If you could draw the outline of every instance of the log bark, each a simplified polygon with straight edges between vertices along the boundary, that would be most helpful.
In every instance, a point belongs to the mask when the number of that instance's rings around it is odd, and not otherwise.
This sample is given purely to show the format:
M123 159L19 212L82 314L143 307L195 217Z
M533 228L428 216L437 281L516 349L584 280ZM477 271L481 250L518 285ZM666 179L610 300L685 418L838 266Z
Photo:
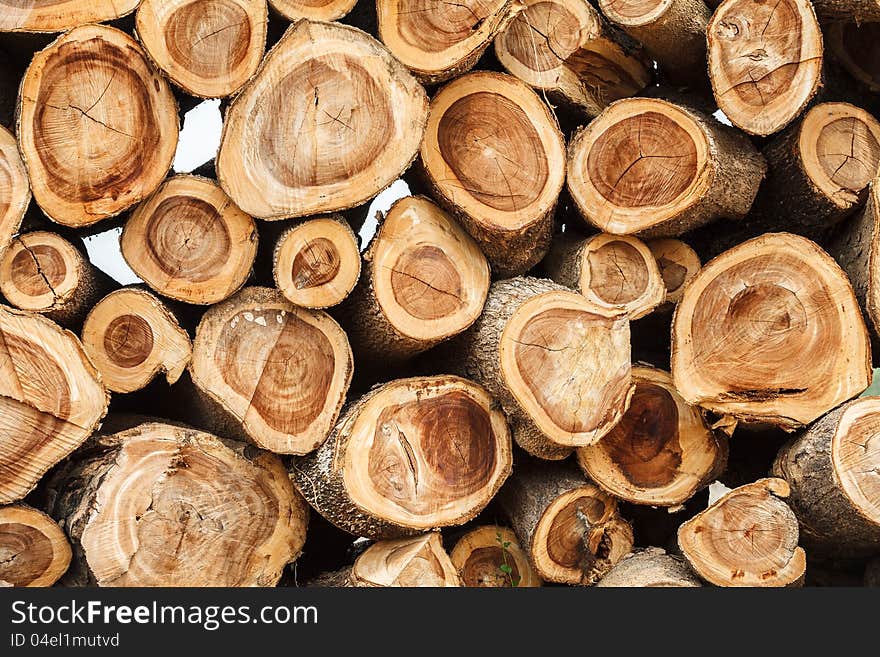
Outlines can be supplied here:
M66 572L70 564L72 555L70 544L62 529L49 517L40 511L23 505L0 507L0 586L25 587L50 587Z
M660 238L651 240L646 243L657 263L664 285L666 292L663 303L656 309L661 312L667 312L673 310L680 300L686 287L696 276L700 270L702 265L699 255L686 242L673 238Z
M357 558L351 570L350 579L354 587L460 587L461 583L456 569L443 547L440 532L431 532L417 537L378 541Z
M478 526L460 538L450 553L450 557L465 587L513 588L514 587L538 587L542 585L540 577L530 563L528 552L520 546L515 533L510 529L493 525Z
M0 32L62 32L86 24L114 20L130 14L139 5L139 0L0 0Z
M358 287L345 308L346 327L357 357L366 363L388 363L412 357L468 329L482 312L490 285L489 265L477 244L455 219L426 198L409 196L396 201L386 214L364 255L363 271Z
M42 316L0 306L0 504L13 502L26 496L50 468L66 457L84 442L106 413L109 397L96 372L75 336Z
M637 98L618 101L607 108L598 118L576 133L569 145L567 186L578 209L587 222L603 231L616 234L637 234L647 237L677 236L720 217L739 219L748 213L766 170L766 162L744 135L697 110L659 99Z
M781 130L801 113L821 86L823 49L822 35L811 0L784 0L780 3L768 4L758 0L724 0L714 13L707 27L709 74L717 105L734 125L753 135L766 136Z
M138 38L153 61L175 84L188 94L205 98L225 97L236 93L256 72L265 50L268 14L266 2L262 0L223 0L209 2L205 0L142 0L138 8L135 25Z
M30 186L26 169L19 153L15 137L9 130L0 125L0 200L0 248L0 257L10 244L14 235L18 232L31 200Z
M205 426L222 435L250 439L259 447L281 454L306 454L322 444L336 421L352 377L352 355L346 335L336 322L325 312L299 308L289 303L276 289L249 286L230 299L209 309L198 326L193 347L193 359L189 368L193 383L201 393L195 405Z
M715 480L724 469L727 453L727 443L714 435L698 409L689 405L677 392L668 373L654 368L638 366L633 368L633 380L636 386L629 408L620 421L599 443L577 449L577 459L588 478L619 498L637 504L672 507L682 504Z
M499 494L499 502L507 515L521 545L527 546L532 564L539 575L544 581L567 584L592 585L607 573L620 559L631 551L633 543L632 527L618 515L616 499L584 478L582 474L568 464L556 463L518 462L516 473Z
M495 55L505 69L536 89L548 93L594 117L613 101L638 94L652 81L652 75L649 60L640 46L618 30L612 28L597 10L585 0L524 0L525 8L495 40Z
M656 260L644 242L632 236L622 236L600 233L585 239L565 233L555 238L544 264L547 273L556 282L579 291L591 302L611 313L625 315L632 321L648 314L662 302L666 295L666 289Z
M302 19L308 19L312 21L334 21L344 17L354 8L357 0L269 0L269 5L280 14L294 23Z
M157 191L134 210L125 225L120 242L123 257L135 273L159 294L176 300L199 305L213 304L228 298L240 289L249 277L257 251L258 233L254 220L238 208L217 184L205 178L189 175L177 175L165 181Z
M62 524L73 542L74 564L63 580L69 586L274 586L286 565L299 557L305 538L309 510L291 484L278 457L234 441L225 441L204 432L161 423L149 423L109 436L99 436L55 474L49 484L51 514Z
M37 231L18 235L12 241L8 249L0 257L0 290L8 303L20 309L42 313L54 321L68 328L78 329L92 306L114 286L108 277L92 265L76 247L59 235L51 232Z
M375 539L402 537L446 526L461 525L476 516L489 502L511 471L511 443L505 418L485 389L469 381L451 375L397 380L378 387L349 406L325 443L313 455L292 459L291 478L310 505L333 524L353 534Z
M414 159L423 135L428 106L425 91L408 71L379 42L357 28L335 23L319 23L303 20L292 25L265 58L256 76L228 108L216 166L219 183L242 210L258 218L273 219L308 216L351 208L371 198L394 181Z
M283 232L276 241L273 257L273 277L276 285L288 300L296 305L308 308L327 308L341 303L353 290L359 278L361 270L361 256L356 236L344 218L338 214L306 220L291 227Z
M704 511L682 525L678 531L678 545L688 563L702 579L717 586L776 587L802 585L806 567L806 556L803 548L798 546L799 535L797 519L785 501L791 491L785 480L770 478L740 487L728 493Z
M512 76L491 72L474 72L458 78L441 89L432 100L425 137L421 147L421 165L434 196L452 212L480 245L492 265L493 274L500 278L524 273L542 259L548 250L553 227L553 213L565 176L564 142L555 118L537 95L524 83ZM500 132L496 126L506 126Z
M668 554L661 548L651 547L628 555L620 561L597 583L596 587L624 587L628 588L659 587L702 587L701 582L686 563L679 557Z
M813 0L813 4L818 15L824 18L830 18L844 20L859 24L880 21L880 2L876 0Z
M734 247L706 265L687 288L675 312L672 335L672 372L676 388L688 402L747 423L766 423L790 430L806 425L844 401L861 393L871 382L871 354L868 334L850 283L835 262L811 240L785 233L770 233Z
M703 0L599 0L598 5L608 20L625 31L642 44L651 55L660 65L663 77L678 84L704 85L706 74L706 29L712 13Z
M556 460L564 458L576 447L594 443L609 432L624 414L632 394L629 334L629 322L621 315L606 315L582 296L547 280L524 277L497 282L491 288L483 314L471 328L453 342L442 356L446 365L485 386L501 405L510 422L514 439L520 447L537 457Z
M513 0L464 0L460 2L437 3L426 0L376 0L378 32L382 41L395 57L411 70L420 81L426 84L435 84L457 76L471 69L492 41L522 9L521 5Z
M871 556L880 552L880 485L876 479L880 468L880 397L865 397L841 406L819 420L782 448L773 466L772 475L786 479L792 491L789 503L800 521L802 541L809 554L823 554L841 558Z
M66 226L82 227L119 214L153 192L170 169L177 145L178 133L177 105L169 86L134 40L117 29L100 25L85 25L66 33L35 55L22 81L18 102L17 129L20 150L29 173L34 198L48 217ZM95 143L104 145L95 151Z
M877 15L873 22L833 22L822 27L827 48L846 71L873 93L880 91L880 4L877 4ZM813 3L819 12L822 6L817 2Z
M159 372L164 373L169 385L175 383L184 372L191 359L192 347L189 336L169 309L157 298L149 292L135 288L124 288L111 293L99 301L90 311L83 325L82 338L84 349L101 374L102 380L109 390L120 393L128 393L143 389Z

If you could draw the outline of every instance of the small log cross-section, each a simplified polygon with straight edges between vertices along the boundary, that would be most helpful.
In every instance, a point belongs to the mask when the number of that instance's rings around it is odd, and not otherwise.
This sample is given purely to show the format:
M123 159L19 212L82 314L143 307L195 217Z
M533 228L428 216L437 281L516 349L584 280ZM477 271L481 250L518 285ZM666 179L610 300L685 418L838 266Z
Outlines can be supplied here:
M784 233L770 233L741 244L708 263L686 289L675 313L672 337L672 372L677 390L690 403L749 422L767 423L789 430L801 427L868 388L872 376L869 337L854 293L842 269L814 243L802 237Z
M275 586L287 564L298 558L305 540L309 510L290 482L279 458L235 441L225 441L207 433L160 423L150 423L96 440L54 475L48 486L52 494L51 513L64 526L74 545L74 563L63 582L78 586Z
M67 571L71 561L72 553L67 537L59 526L46 514L26 506L0 507L0 586L25 587L50 587Z
M518 463L515 475L499 494L499 500L522 546L527 546L531 561L539 576L545 581L566 584L592 585L607 573L614 564L631 551L633 544L632 527L619 516L616 499L585 479L581 473L566 463Z
M10 31L19 32L61 32L88 23L95 23L117 19L131 13L138 5L141 0L0 0L0 32Z
M807 429L781 450L773 468L773 475L786 479L792 490L789 503L800 521L803 543L811 555L815 552L834 557L858 557L876 555L880 549L880 398L869 397L856 400L834 410Z
M440 532L431 532L417 537L378 541L357 558L351 570L350 576L351 584L357 587L460 587L461 583L455 567L443 547Z
M107 410L109 397L77 338L44 317L0 306L0 504L17 501L28 494L47 471L81 445L95 428Z
M458 78L441 89L432 100L425 137L421 147L421 162L430 185L447 208L456 215L485 252L497 278L524 273L543 258L549 247L553 226L553 212L565 178L564 142L556 120L545 103L524 83L512 76L491 72L474 72Z
M104 274L96 269L74 245L55 233L38 231L22 234L14 238L10 246L0 259L0 291L10 304L21 309L43 313L54 321L68 328L78 328L91 308L111 287L112 283Z
M806 568L806 554L798 545L799 535L797 518L784 500L790 495L789 485L782 479L769 478L734 489L704 511L682 525L678 531L678 545L687 562L702 579L717 586L776 587L802 585Z
M422 197L404 197L396 202L388 211L364 256L364 270L358 287L346 309L349 319L346 326L356 353L368 362L385 362L413 356L467 329L481 315L490 284L489 264L476 243L453 218L429 200Z
M686 563L679 557L667 554L663 549L652 547L629 554L620 561L597 583L596 587L620 587L629 588L660 587L666 588L677 587L702 587L701 582Z
M229 300L214 306L205 313L196 331L190 374L197 389L200 420L219 434L250 439L260 447L280 454L305 454L317 448L326 438L343 404L352 377L352 355L346 334L332 318L322 311L295 307L275 289L249 286Z
M588 477L619 498L638 504L657 506L674 506L684 503L698 491L707 486L720 474L726 462L727 449L706 424L699 410L687 404L675 389L668 373L650 367L633 367L633 377L636 387L628 410L618 424L599 443L576 450L578 462Z
M686 286L698 273L702 265L698 254L686 243L674 238L660 238L647 241L648 247L655 258L666 289L665 301L657 310L669 310L679 302Z
M35 55L22 81L19 97L17 128L20 150L29 173L33 195L45 214L56 222L73 227L85 226L118 214L140 201L156 189L170 169L178 141L178 114L175 99L166 81L154 67L138 44L124 32L102 25L86 25L67 32Z
M314 21L334 21L347 15L354 7L358 0L269 0L269 5L284 17L294 22L304 18Z
M422 83L434 84L464 73L474 65L495 37L521 9L520 0L469 0L436 2L431 0L376 0L379 36L392 54L411 70Z
M588 116L597 116L610 102L637 94L649 84L652 77L647 59L639 46L617 30L611 29L596 9L585 0L525 0L525 8L495 40L495 54L505 69L536 89L545 91L585 111Z
M208 98L225 97L238 91L256 72L265 50L267 26L267 5L265 0L142 0L136 15L137 36L152 59L175 84L191 95Z
M219 182L240 208L252 216L267 219L301 217L351 208L371 198L394 181L414 159L423 136L428 106L425 89L379 42L357 28L335 23L319 23L303 20L292 25L265 58L257 74L233 102L227 112L216 168Z
M208 179L190 175L178 175L169 179L151 196L134 210L125 225L120 241L122 255L135 273L160 295L188 303L206 305L224 300L239 290L248 278L257 252L257 229L252 218L236 207L220 187Z
M31 198L30 187L26 169L22 161L14 135L4 127L0 125L0 255L7 248L13 236L18 232Z
M540 458L563 459L576 447L594 443L611 430L624 414L632 394L629 322L621 315L607 315L580 295L547 280L524 277L497 282L491 288L483 314L474 325L450 346L449 363L455 369L484 385L500 403L510 421L514 439L523 449Z
M811 0L783 0L771 3L760 0L724 0L713 15L707 27L709 72L716 103L734 125L753 135L766 136L779 131L800 114L819 88L821 81L823 54L822 36Z
M528 552L521 547L515 534L510 528L487 525L475 528L460 538L450 553L450 557L465 587L485 587L496 588L519 587L537 587L542 585L542 581L529 560Z
M877 14L873 22L859 24L852 22L836 22L824 26L824 37L826 45L836 59L853 77L875 93L880 91L880 2L869 0L876 8ZM814 5L820 10L819 0L815 0Z
M100 373L107 388L113 392L128 393L144 388L159 372L164 372L169 385L175 383L184 372L191 359L192 349L189 337L169 310L160 300L148 292L134 288L116 290L105 297L93 307L83 325L82 340L84 348Z
M275 246L273 258L273 275L276 285L288 300L296 305L308 308L325 308L337 305L347 297L355 287L361 272L361 257L356 237L351 228L340 215L309 219L288 229L279 236Z
M293 460L290 473L294 483L312 507L337 526L353 534L375 539L392 538L447 526L460 525L472 519L488 504L511 471L511 441L505 418L485 389L469 381L451 375L397 380L376 388L348 407L327 441L314 454Z
M555 238L544 265L551 278L561 284L577 290L591 302L613 313L623 314L633 321L648 314L666 298L666 288L655 258L645 243L634 237L601 233L585 239L563 235Z
M659 99L635 98L614 102L597 118L576 134L569 145L567 186L580 212L587 222L604 231L616 234L641 234L647 236L675 236L703 225L719 217L740 218L748 213L766 170L765 160L743 134L697 111Z

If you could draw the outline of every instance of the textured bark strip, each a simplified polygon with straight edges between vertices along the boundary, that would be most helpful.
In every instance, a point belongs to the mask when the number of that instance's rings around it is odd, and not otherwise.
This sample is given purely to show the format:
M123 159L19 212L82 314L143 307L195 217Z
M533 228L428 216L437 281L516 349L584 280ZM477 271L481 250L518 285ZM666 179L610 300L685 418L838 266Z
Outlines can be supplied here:
M697 110L658 99L634 98L619 101L611 105L596 119L578 132L569 144L567 186L580 212L587 222L603 231L616 234L639 234L645 236L675 236L703 225L719 217L740 218L747 214L766 170L765 160L744 135Z
M455 567L443 547L440 532L431 532L420 536L393 540L379 541L364 552L355 562L351 570L350 578L353 586L360 587L460 587L461 583Z
M219 182L240 208L252 216L269 219L307 216L350 208L371 198L394 181L413 160L422 139L427 112L427 98L424 90L406 69L377 41L357 28L335 23L319 23L303 20L291 26L265 58L255 78L233 102L228 110L216 165Z
M26 169L22 161L14 135L4 127L0 126L0 256L9 245L14 235L18 232L31 199L30 186Z
M823 51L822 36L811 0L781 0L772 4L761 0L726 0L719 5L707 27L709 64L709 73L715 98L719 107L734 125L751 134L765 136L778 132L800 114L815 94L821 82Z
M660 238L647 241L647 245L655 258L666 289L665 302L658 307L658 311L667 311L672 310L682 297L685 287L698 273L702 265L698 254L686 243L674 238Z
M491 72L474 72L458 78L441 89L432 100L426 133L421 148L421 163L429 184L438 198L461 222L480 245L490 262L495 276L504 277L524 273L544 257L549 247L553 226L553 212L565 178L564 142L557 123L549 109L527 85L512 76Z
M184 372L191 359L192 347L189 337L169 310L159 299L145 290L127 288L113 292L102 299L92 308L83 325L82 339L85 350L101 374L104 383L112 392L129 393L145 387L158 373L163 372L169 384L175 383Z
M515 533L510 529L493 525L478 526L460 538L450 553L450 557L465 587L507 588L512 587L537 587L543 585L540 577L531 564L528 553L520 546Z
M717 586L777 587L802 585L806 566L806 556L803 548L798 546L799 535L797 518L785 501L790 495L789 485L782 479L769 478L734 489L707 509L682 525L678 531L678 545L689 564L702 579Z
M142 0L136 15L137 36L152 59L173 82L189 94L207 98L225 97L238 91L255 73L265 51L267 24L267 6L265 0Z
M748 422L767 423L789 430L801 427L866 389L871 380L871 355L867 331L850 283L836 263L811 240L785 233L769 233L732 248L706 265L686 289L675 313L672 336L672 372L676 388L689 403Z
M62 529L49 517L40 511L26 506L16 506L0 507L0 586L25 587L50 587L68 570L72 555L70 544Z
M491 42L523 8L517 0L470 0L433 2L429 0L376 0L379 36L385 45L421 82L434 84L461 74L472 68Z
M592 5L582 0L525 0L525 8L495 40L495 54L505 69L536 89L548 92L581 109L590 117L597 116L610 102L637 94L651 82L650 62L638 44L610 26Z
M47 216L59 223L75 227L85 226L120 213L153 192L170 169L178 140L177 105L168 85L133 39L117 29L100 25L87 25L67 32L34 57L23 79L19 97L17 129L20 150L29 172L34 197Z
M490 501L511 471L511 442L505 418L485 389L469 381L451 375L397 380L376 388L348 407L326 442L311 456L293 459L290 477L308 502L329 521L352 534L376 539L400 537L442 527L464 524L478 514Z
M230 299L207 310L197 329L190 372L193 382L201 393L196 401L195 417L220 435L248 438L261 447L280 454L306 454L322 444L336 421L352 377L352 355L346 335L336 322L324 312L293 306L274 288L248 287Z
M141 0L0 0L0 32L10 31L19 32L61 32L84 24L102 22L116 19L131 13L138 5Z
M629 554L620 561L597 583L597 587L621 587L632 588L655 587L699 587L703 585L687 564L680 558L666 553L663 549L652 547Z
M877 7L877 15L873 22L858 23L850 22L836 22L823 26L823 32L827 48L851 75L873 92L880 92L880 3L871 2ZM817 10L821 10L821 5L814 1Z
M238 442L222 440L204 432L160 423L148 423L117 434L97 437L54 475L49 484L51 514L63 525L74 545L74 563L63 582L71 586L275 586L285 566L299 557L305 538L309 511L291 484L279 458Z
M800 521L803 543L810 554L823 554L837 558L871 556L880 549L880 398L868 397L855 400L836 409L811 426L782 448L773 467L773 475L786 479L792 490L789 503Z
M347 15L354 7L358 0L269 0L269 5L284 17L294 22L304 18L314 21L334 21Z

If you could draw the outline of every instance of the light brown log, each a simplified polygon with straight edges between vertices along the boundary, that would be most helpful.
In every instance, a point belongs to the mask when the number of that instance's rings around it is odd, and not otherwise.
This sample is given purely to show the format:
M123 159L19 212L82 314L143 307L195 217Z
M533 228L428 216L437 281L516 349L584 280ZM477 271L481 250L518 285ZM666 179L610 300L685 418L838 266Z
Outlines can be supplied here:
M699 587L703 585L687 564L681 558L668 554L661 548L651 547L628 555L620 561L597 583L596 587L624 587L628 588L641 587Z
M440 532L431 532L417 537L378 541L357 558L350 572L351 585L357 587L460 587L461 582L454 566L443 547Z
M49 517L40 511L23 505L0 507L0 586L25 587L50 587L68 570L72 555L70 544L62 529Z
M587 222L603 231L616 234L639 234L645 236L675 236L703 225L719 217L740 218L747 214L766 170L765 160L744 135L697 110L659 99L636 98L617 101L573 137L568 150L568 188L581 214Z
M769 233L732 248L706 265L686 289L675 313L672 336L672 372L676 388L689 403L747 422L767 423L790 431L806 425L844 401L861 393L871 382L871 354L867 331L850 283L835 262L811 240L785 233Z
M666 288L656 260L645 243L634 237L600 233L585 239L567 234L556 237L544 262L545 270L554 281L578 291L592 303L612 313L625 315L632 321L648 314L666 298Z
M191 359L192 347L189 336L180 326L177 319L161 301L149 292L135 288L125 288L111 293L99 301L89 312L82 329L82 341L85 350L100 373L107 388L114 392L127 393L142 389L160 372L164 373L169 385L175 383L184 372Z
M346 334L330 316L321 311L295 307L274 288L248 287L230 299L209 309L204 315L196 331L190 375L200 394L195 405L200 422L220 435L251 439L257 446L281 454L306 454L322 444L336 421L352 377L352 355Z
M484 385L501 405L511 424L513 436L518 445L537 457L555 460L565 458L576 447L594 443L610 431L626 411L634 388L631 379L629 322L623 316L610 314L588 302L584 297L548 280L522 277L494 283L490 291L483 314L471 328L452 343L443 357L444 364Z
M678 531L678 545L688 563L702 579L717 586L776 587L802 585L806 568L806 556L803 548L798 546L799 535L797 518L784 500L789 497L790 489L784 479L768 478L734 489L698 515L682 524Z
M82 25L118 19L134 11L141 0L0 0L0 32L62 32Z
M109 397L77 338L42 316L0 306L0 504L13 502L26 496L49 469L79 447L92 432L106 412Z
M717 478L724 468L727 454L726 442L715 436L698 409L689 405L677 392L668 373L654 368L639 366L633 368L632 376L636 386L629 408L616 426L596 444L577 449L577 460L587 477L619 498L637 504L656 506L676 506L682 504Z
M291 484L279 458L234 441L228 441L200 431L159 423L149 423L109 436L100 436L55 474L49 485L52 514L66 530L74 546L74 563L64 579L65 584L81 586L275 586L285 566L299 557L305 538L309 510Z
M14 135L4 127L0 126L0 256L9 245L14 235L18 232L31 198L30 187L26 169L22 161Z
M522 274L543 258L549 247L553 226L553 214L565 177L564 141L555 118L537 95L524 83L512 76L491 72L474 72L458 78L441 89L433 98L424 140L421 147L421 164L429 184L442 204L459 219L485 252L496 278Z
M847 20L858 24L870 22L880 21L880 2L876 0L811 0L817 13L820 17Z
M314 21L335 21L347 15L354 7L358 0L268 0L271 7L286 18L294 22L304 18Z
M236 93L256 72L265 50L267 26L267 5L265 0L142 0L138 8L135 25L138 38L153 61L173 82L187 93L195 96L208 98L223 97Z
M663 77L678 83L704 84L706 73L706 29L712 13L703 0L599 0L598 5L608 20L625 31L642 44L660 65Z
M0 257L0 290L8 303L20 309L42 313L54 321L68 328L78 328L93 305L112 288L112 283L107 276L95 268L75 246L56 233L36 231L19 235L12 240L9 247Z
M505 69L536 89L547 92L584 111L590 117L597 116L610 102L637 94L651 82L650 62L639 45L618 30L612 29L597 10L586 0L525 0L524 9L495 40L495 55Z
M532 565L544 581L567 584L592 585L607 573L620 559L631 551L633 544L633 529L618 513L616 499L585 479L570 463L518 462L515 475L499 494L499 502L507 515L521 545L527 546Z
M777 3L767 3L762 0L724 0L714 13L707 27L709 74L717 105L734 125L753 135L766 136L781 130L801 113L817 91L821 83L823 52L822 35L811 0L782 0Z
M647 245L656 260L666 291L664 302L658 307L657 311L670 311L679 302L686 286L698 273L702 265L698 254L687 244L680 240L672 238L660 238L647 241Z
M457 570L464 587L510 588L517 587L537 587L542 585L542 581L530 562L528 554L519 544L516 534L510 529L493 525L485 525L473 529L459 539L450 554L451 561Z
M273 255L273 275L276 285L286 298L296 305L308 308L327 308L339 304L353 291L361 272L361 257L356 236L346 221L338 214L304 221L284 231L277 240Z
M249 276L257 252L258 234L254 220L238 208L218 185L209 179L190 175L177 175L166 180L152 196L135 208L125 225L120 242L123 257L135 273L159 294L176 300L199 305L213 304L228 298L241 288Z
M414 159L423 135L428 105L424 88L379 42L357 28L335 23L319 23L303 20L292 25L265 58L256 76L228 108L216 169L221 186L244 212L266 220L308 216L351 208L371 198L394 181Z
M812 425L782 448L773 466L773 475L787 480L792 491L789 503L800 521L802 542L810 554L823 554L839 558L870 556L880 551L880 433L880 397L868 397L855 400L836 409Z
M428 0L376 0L378 35L394 56L410 69L422 83L435 84L459 75L471 69L492 41L523 8L518 0L463 0L459 2L432 2Z
M484 388L464 379L446 375L396 380L376 388L349 406L325 443L313 455L292 459L291 478L310 505L335 525L355 535L376 539L398 537L465 523L477 515L493 497L511 471L511 441L505 418Z
M346 309L346 328L356 352L364 361L386 363L414 356L467 329L481 315L490 284L489 265L476 243L454 218L426 198L409 196L396 201L386 214L364 256L364 267L360 282Z
M20 89L16 129L21 153L29 173L34 198L48 217L66 226L81 227L117 215L153 192L170 169L178 141L178 117L175 99L167 83L133 39L117 29L100 25L87 25L67 32L35 55L25 75Z
M875 22L835 22L822 26L826 46L841 65L856 79L874 93L880 91L880 4L878 2ZM821 4L813 2L817 9L821 9Z

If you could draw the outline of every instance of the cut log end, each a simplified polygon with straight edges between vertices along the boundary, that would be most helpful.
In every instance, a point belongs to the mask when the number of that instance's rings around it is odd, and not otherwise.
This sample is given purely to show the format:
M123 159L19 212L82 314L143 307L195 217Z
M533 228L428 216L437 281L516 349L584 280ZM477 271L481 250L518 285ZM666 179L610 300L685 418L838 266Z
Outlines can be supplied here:
M294 22L304 18L314 21L335 21L347 15L354 7L358 0L269 0L269 5L284 17Z
M141 0L0 0L0 32L25 32L44 33L61 32L89 23L97 23L118 19L134 11Z
M690 568L679 558L666 553L661 548L648 548L628 555L619 562L597 583L597 587L622 587L629 588L658 587L662 588L685 587L699 587L703 585Z
M542 581L530 563L527 552L522 549L514 532L510 529L492 525L477 527L466 534L457 542L450 555L452 561L465 587L485 587L498 588L521 587L537 587L542 585Z
M460 587L461 582L455 567L443 547L440 533L432 532L418 537L379 541L365 551L355 562L351 570L350 578L353 585L359 587Z
M40 511L24 506L0 507L0 586L25 587L50 587L67 571L71 561L72 553L67 537L59 526L49 517Z
M0 200L0 247L1 255L8 246L12 238L18 231L31 199L30 186L27 171L22 161L14 135L4 127L0 126Z
M852 403L841 416L831 442L830 455L835 481L854 508L863 518L876 527L880 537L880 473L880 398L866 398Z
M647 245L656 260L666 291L664 306L670 308L679 302L686 286L697 274L702 266L698 254L687 244L679 240L671 238L662 238L647 241Z
M797 545L799 536L797 519L784 500L789 494L789 486L781 479L764 479L733 490L707 509L682 525L677 533L679 546L688 562L703 579L718 586L780 587L798 585L802 582L806 567L805 551Z

